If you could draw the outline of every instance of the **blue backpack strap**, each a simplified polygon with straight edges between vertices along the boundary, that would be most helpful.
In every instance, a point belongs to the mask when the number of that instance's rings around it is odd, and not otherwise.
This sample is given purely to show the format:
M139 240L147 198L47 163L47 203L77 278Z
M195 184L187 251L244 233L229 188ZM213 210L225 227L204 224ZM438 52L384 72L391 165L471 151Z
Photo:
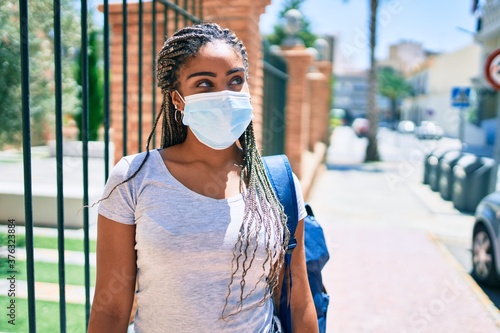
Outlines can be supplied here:
M292 282L292 276L290 267L291 261L291 255L293 250L297 244L295 233L298 223L298 211L295 186L291 167L287 158L285 155L275 155L262 158L270 182L280 202L284 207L285 214L287 215L287 227L290 233L290 237L285 256L285 272L281 290L279 312L279 317L286 333L292 333L292 318L290 305Z
M286 155L275 155L263 157L264 165L269 179L279 200L284 207L285 213L288 217L287 226L290 232L290 239L293 239L293 243L289 242L288 248L287 252L291 252L296 246L295 233L298 223L298 211L295 185L290 164Z

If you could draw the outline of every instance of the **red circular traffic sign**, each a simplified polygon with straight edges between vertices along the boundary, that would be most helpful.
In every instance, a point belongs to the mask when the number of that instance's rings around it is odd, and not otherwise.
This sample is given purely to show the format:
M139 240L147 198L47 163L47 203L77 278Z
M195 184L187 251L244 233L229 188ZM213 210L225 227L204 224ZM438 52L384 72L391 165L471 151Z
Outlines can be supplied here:
M485 63L485 76L487 80L492 86L495 90L500 90L500 48L498 48L489 55Z

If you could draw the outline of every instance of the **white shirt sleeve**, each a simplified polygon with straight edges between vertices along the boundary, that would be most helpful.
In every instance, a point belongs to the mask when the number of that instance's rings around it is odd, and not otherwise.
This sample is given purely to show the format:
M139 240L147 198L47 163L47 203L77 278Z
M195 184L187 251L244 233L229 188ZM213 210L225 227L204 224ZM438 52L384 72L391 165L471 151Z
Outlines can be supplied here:
M135 223L135 201L133 192L133 180L130 180L122 184L120 184L130 176L130 163L126 158L122 158L114 167L111 172L106 184L102 198L99 204L98 213L105 217L120 223L131 225Z
M305 218L307 215L305 208L304 200L301 188L300 183L298 179L295 174L293 174L293 178L295 186L297 203L298 209L298 219L299 221Z

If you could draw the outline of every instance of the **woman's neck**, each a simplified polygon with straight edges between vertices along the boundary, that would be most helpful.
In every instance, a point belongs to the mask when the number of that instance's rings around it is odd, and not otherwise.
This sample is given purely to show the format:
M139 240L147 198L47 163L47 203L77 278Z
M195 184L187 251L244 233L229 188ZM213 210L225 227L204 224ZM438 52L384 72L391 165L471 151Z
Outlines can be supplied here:
M212 167L217 168L221 166L226 165L230 162L239 165L243 164L243 153L239 147L235 144L225 149L219 150L215 150L202 143L196 138L192 132L188 130L188 133L185 141L178 145L178 153L182 156L178 156L185 162L200 162Z

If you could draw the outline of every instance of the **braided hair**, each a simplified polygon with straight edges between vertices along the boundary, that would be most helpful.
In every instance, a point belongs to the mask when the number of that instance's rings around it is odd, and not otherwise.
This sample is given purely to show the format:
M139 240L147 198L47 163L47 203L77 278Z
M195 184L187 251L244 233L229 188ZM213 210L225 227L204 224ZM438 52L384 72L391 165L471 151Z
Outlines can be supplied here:
M245 210L237 241L234 246L230 277L224 306L221 312L221 318L225 320L234 315L252 308L244 308L243 304L245 300L256 291L259 284L266 283L264 297L255 306L263 305L270 298L279 281L280 272L283 265L285 249L284 245L288 244L289 232L286 226L286 216L282 206L276 196L266 174L262 159L257 149L253 127L251 122L247 128L238 140L243 153L243 162L241 176L244 183L248 185L245 195ZM125 182L133 178L141 169L149 157L149 146L158 122L162 118L161 148L167 148L185 141L187 134L187 127L175 119L176 109L172 102L171 92L179 89L178 77L180 68L197 54L201 47L210 42L217 41L223 41L232 47L241 55L244 65L246 78L248 79L248 60L246 48L233 32L214 23L203 23L181 29L166 40L157 57L157 81L163 95L161 109L155 120L152 132L148 137L145 157L140 166ZM262 230L265 236L266 258L261 265L262 273L254 286L247 286L245 276L254 263L259 241L259 235ZM239 299L234 307L229 305L229 300L234 286L239 279ZM266 277L266 268L269 272Z

